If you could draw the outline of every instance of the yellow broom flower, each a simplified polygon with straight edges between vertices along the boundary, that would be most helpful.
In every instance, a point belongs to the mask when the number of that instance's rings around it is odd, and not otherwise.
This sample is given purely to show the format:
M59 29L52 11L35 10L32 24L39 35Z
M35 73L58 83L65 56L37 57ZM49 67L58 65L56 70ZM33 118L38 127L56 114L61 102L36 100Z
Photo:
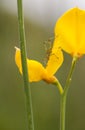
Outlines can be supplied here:
M79 57L84 54L85 54L85 10L82 10L76 7L77 8L73 8L68 11L61 16L58 20L55 27L55 36L54 47L55 49L58 45L59 46L65 51L73 56L75 56Z
M63 55L61 50L57 48L55 52L55 50L52 50L52 53L50 55L46 68L44 68L42 64L39 62L35 60L33 60L27 59L27 64L29 77L29 81L32 82L36 82L42 80L46 81L48 83L52 83L56 82L56 77L54 75L61 65L63 61ZM16 64L19 69L19 70L22 75L22 71L21 58L21 52L19 48L16 48L15 56L15 60Z

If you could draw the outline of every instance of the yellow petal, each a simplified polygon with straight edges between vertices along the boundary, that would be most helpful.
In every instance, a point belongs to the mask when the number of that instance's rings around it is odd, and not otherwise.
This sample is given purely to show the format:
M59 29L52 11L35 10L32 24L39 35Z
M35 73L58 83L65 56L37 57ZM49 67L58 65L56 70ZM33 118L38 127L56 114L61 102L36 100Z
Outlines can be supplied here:
M78 9L80 8L72 8L71 10L67 11L64 15L60 17L56 24L55 28L55 32L56 38L55 43L57 43L57 41L59 39L61 39L60 41L62 42L60 43L63 50L74 55L75 54L85 54L85 11L83 10ZM57 36L59 38L57 39Z
M47 75L45 68L42 66L42 64L34 60L31 60L27 59L27 64L29 76L29 80L30 82L34 82L39 81L45 78L48 78L46 77ZM21 58L20 49L17 48L16 51L15 56L15 60L16 64L19 69L19 70L22 75L22 69L21 62Z
M22 74L22 69L21 60L21 56L20 49L16 47L14 48L16 49L15 56L15 62L17 66L18 67L21 74Z
M63 56L62 52L60 48L55 48L53 45L52 53L50 55L46 68L48 75L50 76L54 75L61 65L63 61Z
M43 79L46 75L46 73L45 69L42 65L42 64L37 61L33 60L27 60L29 71L28 69L29 74L29 78L30 82L34 81L38 81L43 80Z

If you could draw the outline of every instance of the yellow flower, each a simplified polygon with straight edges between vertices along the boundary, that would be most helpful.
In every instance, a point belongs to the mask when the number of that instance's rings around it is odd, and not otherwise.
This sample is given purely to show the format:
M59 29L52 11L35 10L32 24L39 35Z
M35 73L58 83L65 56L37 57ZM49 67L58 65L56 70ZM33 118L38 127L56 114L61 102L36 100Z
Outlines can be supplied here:
M65 51L73 56L77 56L79 57L84 54L85 54L85 10L82 10L76 7L77 8L73 8L68 11L59 18L56 24L55 29L55 35L54 48L58 46L59 46Z
M42 80L46 81L48 83L54 83L56 81L56 77L54 76L53 76L59 68L61 65L63 61L63 55L61 50L57 48L55 53L55 50L52 50L52 53L50 55L46 68L44 68L42 64L35 60L33 60L27 59L27 64L29 77L29 81L32 82L36 82ZM21 58L21 52L19 48L16 48L15 56L15 60L16 64L19 69L19 70L22 75L22 71Z

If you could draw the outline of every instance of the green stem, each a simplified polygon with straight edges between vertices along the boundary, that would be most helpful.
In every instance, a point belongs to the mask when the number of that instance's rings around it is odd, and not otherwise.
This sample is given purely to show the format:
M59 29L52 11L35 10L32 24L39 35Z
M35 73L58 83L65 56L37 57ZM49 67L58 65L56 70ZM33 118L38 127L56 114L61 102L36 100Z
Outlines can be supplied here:
M66 96L62 95L61 96L60 109L60 130L65 130L65 118L66 106Z
M68 92L69 86L72 79L72 75L77 61L78 57L74 56L76 57L73 57L72 63L69 74L68 75L65 86L64 91L66 94Z
M73 57L72 63L69 74L68 75L66 83L64 90L64 91L61 96L60 110L60 130L65 130L65 119L66 107L66 103L67 95L69 87L72 77L73 72L76 64L77 58L78 57Z
M64 91L63 88L57 78L56 81L52 84L56 85L59 91L60 95L62 95Z
M30 86L28 79L29 79L28 76L27 64L26 55L26 44L25 35L24 22L23 11L22 4L22 0L17 0L18 15L19 30L20 43L21 55L22 67L23 73L24 87L26 99L26 103L27 113L27 129L32 130L34 130L33 116L32 105L31 95Z

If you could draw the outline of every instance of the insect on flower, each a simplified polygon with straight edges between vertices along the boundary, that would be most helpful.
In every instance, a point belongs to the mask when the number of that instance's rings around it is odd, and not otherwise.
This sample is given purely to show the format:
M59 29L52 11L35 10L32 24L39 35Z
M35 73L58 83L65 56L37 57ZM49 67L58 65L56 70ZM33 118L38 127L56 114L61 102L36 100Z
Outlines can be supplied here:
M44 41L45 54L44 62L45 66L47 62L48 61L50 56L53 55L57 58L54 58L58 60L58 56L53 52L52 51L53 45L54 37L50 37L47 41Z
M49 59L49 57L52 51L52 49L54 37L50 37L47 41L44 41L44 44L43 42L45 51L44 63L46 64Z

